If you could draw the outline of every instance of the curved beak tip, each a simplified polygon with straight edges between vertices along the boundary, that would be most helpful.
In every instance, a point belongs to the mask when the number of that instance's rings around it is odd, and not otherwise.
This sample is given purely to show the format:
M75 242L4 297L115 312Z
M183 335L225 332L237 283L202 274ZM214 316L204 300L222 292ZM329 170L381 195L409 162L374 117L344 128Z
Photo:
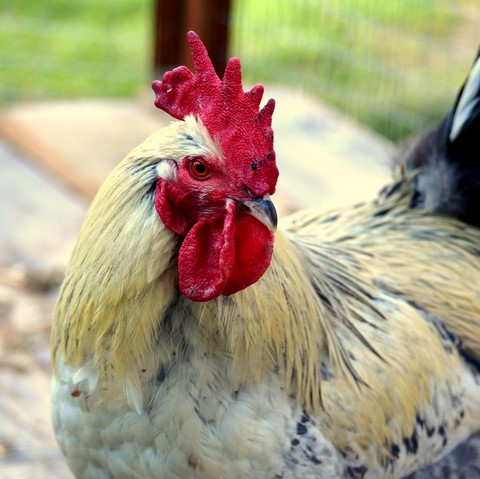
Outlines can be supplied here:
M261 198L238 202L241 209L247 212L267 227L270 231L275 232L277 228L278 216L274 205L268 194Z

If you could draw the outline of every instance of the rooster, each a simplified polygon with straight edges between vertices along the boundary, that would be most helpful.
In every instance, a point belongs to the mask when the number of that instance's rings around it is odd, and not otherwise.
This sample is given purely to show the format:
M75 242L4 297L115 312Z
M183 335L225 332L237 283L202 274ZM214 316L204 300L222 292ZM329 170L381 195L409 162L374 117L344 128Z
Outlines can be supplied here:
M480 217L478 210L480 167L476 145L480 124L480 62L478 58L450 114L437 130L425 136L403 155L393 180L374 201L325 214L315 210L294 213L276 232L277 216L271 199L278 178L271 125L274 100L259 109L264 89L259 85L244 93L239 60L232 57L220 81L200 40L192 31L188 35L195 71L180 66L153 83L157 106L179 120L150 136L118 165L100 189L86 217L62 285L53 326L53 421L56 437L73 473L79 478L399 478L428 466L480 429Z

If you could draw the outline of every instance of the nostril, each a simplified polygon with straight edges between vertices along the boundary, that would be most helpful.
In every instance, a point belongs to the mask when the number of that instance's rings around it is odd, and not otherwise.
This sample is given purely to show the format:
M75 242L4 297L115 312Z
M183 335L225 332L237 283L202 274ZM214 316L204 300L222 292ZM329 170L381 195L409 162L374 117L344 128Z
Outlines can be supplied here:
M257 195L254 194L253 191L252 191L246 186L244 186L244 189L247 194L252 198L257 198Z
M233 198L229 198L235 202L238 210L251 215L265 225L273 232L275 232L277 225L277 213L272 201L271 202L270 197L268 194L261 198L255 198L251 200L242 200Z
M238 209L239 210L244 212L249 213L251 212L251 208L245 203L242 201L236 200L236 205Z

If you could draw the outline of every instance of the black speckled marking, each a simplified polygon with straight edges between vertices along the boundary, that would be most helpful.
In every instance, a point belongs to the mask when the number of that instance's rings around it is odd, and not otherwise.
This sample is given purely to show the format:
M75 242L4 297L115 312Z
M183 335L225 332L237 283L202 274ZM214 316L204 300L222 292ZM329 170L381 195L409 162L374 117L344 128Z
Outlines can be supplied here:
M425 426L425 422L423 418L417 413L416 418L416 423L422 430Z
M311 461L313 464L318 465L322 464L322 461L317 458L316 456L312 454L307 454L309 453L305 452L305 455L309 461Z
M311 421L310 417L304 412L301 417L300 422L304 424L305 423L307 423Z
M445 428L442 424L438 428L438 433L442 438L442 447L445 447L448 441Z
M289 468L293 467L293 477L303 477L304 474L311 474L307 477L321 477L325 467L328 471L333 466L339 472L336 452L331 443L324 438L320 431L315 419L311 418L307 413L304 412L296 418L290 441L290 446L289 451L286 455L286 459L290 465Z
M307 428L303 423L299 422L297 425L296 431L298 435L303 435L307 433Z
M381 209L383 210L379 210L372 215L374 217L380 217L384 216L391 211L388 209Z
M391 456L397 459L398 459L400 455L400 449L398 445L396 444L392 444L390 448Z
M266 163L268 158L269 158L267 154L267 157L260 159L259 159L256 157L255 156L250 166L252 171L256 171L260 168Z
M409 437L404 438L403 442L405 446L407 454L416 454L418 450L418 440L416 430L414 430L413 434Z
M454 420L454 429L458 429L458 427L462 424L464 416L465 416L465 412L462 408L458 413L458 415Z
M459 339L452 333L448 329L441 320L425 312L424 311L424 316L427 315L429 320L435 327L443 341L444 346L446 351L450 353L452 352L451 346L454 345L457 349L461 349L461 343Z
M347 477L354 479L363 479L368 471L368 469L364 466L359 466L357 467L348 467L346 470Z
M183 137L187 144L195 146L199 146L198 141L194 139L191 135L187 134L186 133Z
M156 384L159 385L165 380L166 376L166 372L164 367L162 366L161 366L158 371L156 378Z
M394 185L388 185L381 190L380 194L384 195L386 199L387 198L388 198L400 191L401 187L403 184L403 182L396 182L392 184Z
M322 380L327 381L333 378L334 376L332 371L330 367L324 362L322 362L321 365L320 371Z
M312 282L311 285L312 285L314 289L316 294L327 307L331 308L333 306L332 305L329 299L323 293L318 287L315 282Z
M339 214L336 214L328 216L327 217L322 219L321 222L323 224L331 223L336 221L339 217Z

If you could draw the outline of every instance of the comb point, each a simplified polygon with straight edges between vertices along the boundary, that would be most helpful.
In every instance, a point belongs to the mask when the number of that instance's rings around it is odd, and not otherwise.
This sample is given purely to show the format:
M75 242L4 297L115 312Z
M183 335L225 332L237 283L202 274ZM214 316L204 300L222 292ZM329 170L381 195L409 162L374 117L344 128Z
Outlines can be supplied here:
M242 81L241 66L240 62L238 58L233 57L228 61L222 81L225 89L228 93L235 97L239 95L239 92L243 94Z
M262 85L255 85L252 89L246 92L245 91L245 96L248 100L252 108L254 108L258 109L264 94L264 89Z
M189 46L191 51L191 55L194 67L194 72L197 73L218 79L216 73L205 46L198 35L192 31L187 32L187 38Z
M272 117L275 107L275 100L271 98L259 112L257 116L258 122L263 126L271 126L271 121Z

